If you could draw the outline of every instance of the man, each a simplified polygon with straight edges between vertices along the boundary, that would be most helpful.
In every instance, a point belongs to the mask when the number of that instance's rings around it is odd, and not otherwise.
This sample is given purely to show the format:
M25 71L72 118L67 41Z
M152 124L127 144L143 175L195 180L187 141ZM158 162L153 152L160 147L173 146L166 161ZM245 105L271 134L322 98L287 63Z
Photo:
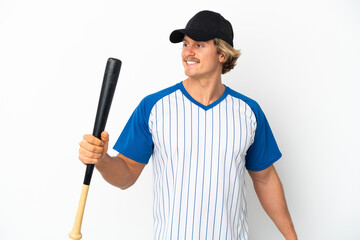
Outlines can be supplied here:
M101 140L86 134L80 144L79 158L84 164L94 163L106 181L122 189L126 189L134 184L148 161L152 156L154 179L154 239L248 239L248 232L244 177L246 168L252 178L256 192L263 207L286 239L297 239L286 203L282 186L273 164L281 155L265 116L257 103L222 84L220 75L227 72L234 67L240 51L233 49L233 31L230 22L217 13L209 11L201 11L190 20L185 29L174 30L170 36L170 41L174 43L183 42L182 61L187 79L171 87L144 98L130 118L114 147L120 154L112 158L107 154L109 134L103 131Z

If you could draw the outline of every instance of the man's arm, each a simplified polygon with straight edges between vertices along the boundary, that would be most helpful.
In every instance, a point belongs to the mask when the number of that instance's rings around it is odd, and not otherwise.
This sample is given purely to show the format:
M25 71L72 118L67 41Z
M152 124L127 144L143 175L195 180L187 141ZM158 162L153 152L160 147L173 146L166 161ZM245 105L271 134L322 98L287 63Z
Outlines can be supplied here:
M286 202L283 188L280 180L274 166L272 165L264 170L256 172L252 171L248 171L253 181L254 187L261 204L266 212L275 224L279 230L287 240L296 240L297 236L290 215Z
M102 175L105 180L111 184L124 190L131 186L135 183L146 164L140 163L135 161L120 154L114 157L112 157L107 154L99 163L95 165L96 167Z
M122 189L126 189L134 184L138 178L146 164L140 163L135 161L120 154L114 157L109 156L107 153L108 148L109 136L107 132L103 132L101 135L102 140L97 138L92 135L84 135L83 139L80 143L79 155L79 159L85 164L94 164L105 180L111 184Z

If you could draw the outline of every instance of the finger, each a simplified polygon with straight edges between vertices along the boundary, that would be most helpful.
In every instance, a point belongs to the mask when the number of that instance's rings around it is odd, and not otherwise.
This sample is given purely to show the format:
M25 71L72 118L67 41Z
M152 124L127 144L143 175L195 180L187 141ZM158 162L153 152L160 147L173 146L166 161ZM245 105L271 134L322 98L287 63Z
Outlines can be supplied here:
M99 146L103 146L104 145L103 141L90 134L87 134L83 136L83 140L84 140L89 143L95 145Z
M89 158L96 159L100 159L102 155L101 153L96 153L88 151L85 149L84 148L80 148L79 151L79 155L81 155Z
M86 157L82 155L79 155L79 159L80 159L82 163L86 165L87 164L96 164L98 163L98 159L94 159Z
M82 140L79 145L80 145L80 148L84 148L86 150L90 152L96 153L100 153L100 155L103 151L105 149L101 146L94 145L84 140Z

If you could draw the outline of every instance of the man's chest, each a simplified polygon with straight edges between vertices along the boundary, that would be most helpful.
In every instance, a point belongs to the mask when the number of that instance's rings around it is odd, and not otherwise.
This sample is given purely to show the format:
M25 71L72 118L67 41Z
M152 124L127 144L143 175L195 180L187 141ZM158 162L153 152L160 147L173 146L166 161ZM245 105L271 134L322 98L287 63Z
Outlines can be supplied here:
M249 106L244 102L236 98L228 97L218 104L210 109L205 110L199 106L188 100L181 95L173 95L160 100L154 107L150 115L149 125L154 145L154 151L159 153L164 158L180 159L183 158L203 158L208 159L219 158L224 159L244 157L247 150L253 141L256 127L256 120L254 115Z

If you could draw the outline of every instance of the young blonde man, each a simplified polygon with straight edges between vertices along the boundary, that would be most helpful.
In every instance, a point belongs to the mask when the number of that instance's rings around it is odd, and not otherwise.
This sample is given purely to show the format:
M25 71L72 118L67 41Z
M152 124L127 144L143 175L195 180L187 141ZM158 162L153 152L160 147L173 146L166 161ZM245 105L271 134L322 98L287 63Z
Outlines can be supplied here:
M282 157L265 116L260 107L255 101L237 92L222 84L221 75L233 69L241 51L233 49L233 31L230 22L217 13L209 11L201 11L192 17L185 28L173 31L170 36L170 41L174 43L183 42L182 61L187 79L171 87L145 97L135 110L113 148L120 153L112 158L107 153L109 138L108 132L103 132L101 140L86 134L80 144L79 159L86 164L94 164L106 181L122 189L126 189L134 184L151 157L153 163L154 185L154 239L248 239L248 232L244 177L246 168L252 178L256 192L263 207L286 239L297 239L286 203L281 182L272 164Z

